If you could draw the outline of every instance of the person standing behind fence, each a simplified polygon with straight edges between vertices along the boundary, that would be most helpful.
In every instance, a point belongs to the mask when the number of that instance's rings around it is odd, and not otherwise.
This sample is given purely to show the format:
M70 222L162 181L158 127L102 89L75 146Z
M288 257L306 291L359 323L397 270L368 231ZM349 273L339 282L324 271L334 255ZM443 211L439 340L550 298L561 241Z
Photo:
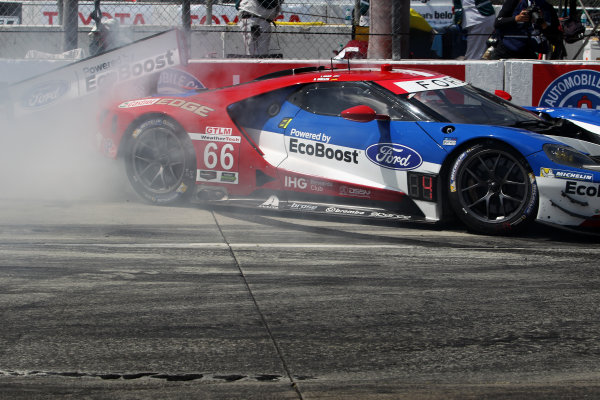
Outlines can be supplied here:
M510 58L529 59L536 59L544 55L551 54L551 58L562 58L564 46L557 13L553 6L545 0L506 0L498 14L495 25L498 42L489 59L506 59Z
M454 23L461 26L467 33L467 45L465 59L480 59L487 48L487 40L494 30L495 15L495 11L490 0L453 0L454 8Z
M283 0L237 0L235 5L239 13L240 24L244 40L246 55L255 56L267 56L269 53L270 37L275 20L280 13Z

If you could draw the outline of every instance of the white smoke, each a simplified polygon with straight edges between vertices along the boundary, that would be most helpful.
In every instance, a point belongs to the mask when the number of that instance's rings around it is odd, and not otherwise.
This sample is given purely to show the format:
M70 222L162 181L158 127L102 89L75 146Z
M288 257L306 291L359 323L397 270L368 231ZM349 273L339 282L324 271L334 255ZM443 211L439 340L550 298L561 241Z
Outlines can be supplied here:
M108 105L97 97L87 96L45 109L33 110L27 115L15 117L12 111L15 104L20 99L4 98L4 107L0 107L4 128L0 134L0 198L16 199L71 200L114 200L135 198L130 188L121 162L105 157L96 144L97 118L100 109ZM128 93L122 93L117 95L126 98Z
M109 200L121 198L127 193L128 189L120 163L106 158L94 147L95 116L93 111L80 106L54 109L52 113L34 113L30 116L9 122L0 139L0 197L14 199L73 200Z
M4 122L4 128L0 134L0 198L35 198L63 200L136 198L128 183L122 163L104 157L97 143L98 117L101 109L117 102L147 96L156 92L158 73L181 63L184 51L180 51L176 31L167 31L142 42L121 47L92 58L86 59L40 74L27 80L4 80L13 83L2 91L5 98L0 100L0 116Z

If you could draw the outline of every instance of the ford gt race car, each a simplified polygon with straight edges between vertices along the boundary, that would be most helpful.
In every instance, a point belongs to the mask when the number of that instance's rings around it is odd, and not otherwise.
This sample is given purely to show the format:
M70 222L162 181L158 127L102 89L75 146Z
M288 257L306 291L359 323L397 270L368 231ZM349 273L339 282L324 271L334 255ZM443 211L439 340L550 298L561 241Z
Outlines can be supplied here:
M594 111L526 109L447 75L421 70L395 69L386 64L377 70L346 70L311 68L279 72L250 82L215 90L196 91L174 96L159 96L127 101L101 113L98 145L110 158L123 157L127 175L135 191L150 203L169 204L189 200L230 204L237 206L409 221L438 222L457 216L470 230L487 234L505 234L522 230L534 221L585 230L600 231L600 122Z

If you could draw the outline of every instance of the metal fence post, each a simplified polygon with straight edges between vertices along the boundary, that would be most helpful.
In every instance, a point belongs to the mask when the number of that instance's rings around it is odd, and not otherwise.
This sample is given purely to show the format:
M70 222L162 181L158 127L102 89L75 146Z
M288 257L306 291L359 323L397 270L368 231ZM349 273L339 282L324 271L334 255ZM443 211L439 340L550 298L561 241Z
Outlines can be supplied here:
M64 33L63 51L68 51L78 47L78 41L77 37L78 33L78 0L63 0L62 15L62 22Z
M211 24L212 26L213 10L213 0L207 0L206 3L206 20L205 24L210 26Z
M410 0L392 1L392 60L399 60L409 57L410 41Z
M191 9L190 0L182 0L182 22L181 20L182 25L183 35L185 39L186 46L185 47L187 54L184 55L185 59L189 59L191 55Z
M61 25L63 25L64 19L63 21L63 16L65 11L64 8L64 4L63 0L57 0L57 8L59 12L58 19L58 23Z
M191 1L189 0L182 0L182 27L184 31L185 32L189 34L191 30Z
M359 26L360 24L360 16L361 18L360 11L360 0L355 0L354 2L354 6L353 25L355 26Z

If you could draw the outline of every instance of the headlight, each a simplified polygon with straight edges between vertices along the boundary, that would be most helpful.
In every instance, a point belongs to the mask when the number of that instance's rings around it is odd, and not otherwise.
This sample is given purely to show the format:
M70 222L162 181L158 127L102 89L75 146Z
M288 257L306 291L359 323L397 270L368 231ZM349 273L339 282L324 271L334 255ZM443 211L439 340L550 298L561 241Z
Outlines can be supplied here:
M573 167L600 171L600 165L590 157L568 146L556 144L545 144L542 148L550 160L558 164Z

